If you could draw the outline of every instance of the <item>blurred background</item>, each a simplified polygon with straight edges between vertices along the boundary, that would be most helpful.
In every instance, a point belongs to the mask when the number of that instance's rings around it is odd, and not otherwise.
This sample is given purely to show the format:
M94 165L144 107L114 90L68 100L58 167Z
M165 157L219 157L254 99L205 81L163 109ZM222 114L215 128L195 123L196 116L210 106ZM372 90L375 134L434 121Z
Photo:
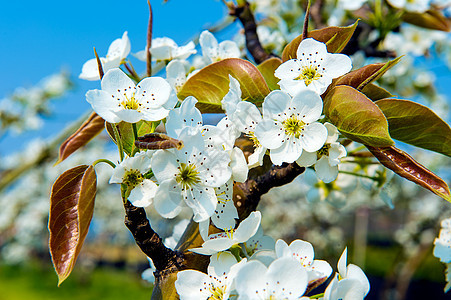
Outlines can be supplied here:
M123 210L118 185L107 185L112 168L97 164L98 188L94 216L87 239L72 275L59 288L48 251L48 233L47 228L50 190L53 182L62 172L76 165L89 164L99 158L118 159L117 150L104 133L56 167L59 144L75 130L91 109L84 96L87 90L101 87L98 81L86 81L78 78L83 64L94 56L93 46L102 57L106 55L110 43L127 31L131 42L131 53L145 49L149 11L146 1L134 1L132 5L123 1L88 1L66 2L50 1L11 1L3 3L0 13L0 55L3 68L0 74L0 211L0 299L125 299L149 299L152 286L147 272L141 277L150 264L134 243L133 238L123 224ZM348 261L360 266L370 279L371 289L368 299L394 299L402 294L406 299L432 298L451 299L442 289L445 285L444 266L432 253L433 242L440 229L440 220L451 216L448 202L376 165L358 168L362 176L356 178L342 173L333 185L320 184L310 169L288 186L271 190L261 202L265 234L290 241L300 238L313 243L316 258L328 260L334 268L343 249L348 246ZM449 123L448 113L451 76L451 42L447 33L428 31L419 35L432 41L422 48L421 56L414 54L405 46L398 49L398 55L407 54L396 67L385 75L379 84L402 98L415 100L428 106ZM218 40L233 39L243 50L243 38L241 27L227 18L227 10L223 2L210 0L190 1L171 0L166 2L151 1L154 16L153 37L170 37L179 45L184 45L210 27ZM287 42L300 33L303 16L301 1L281 1L281 5L273 5L273 14L283 16L279 21L268 15L264 5L275 1L253 1L262 30L264 47L272 51L280 51ZM451 183L450 158L400 145L419 161ZM154 229L164 238L172 237L174 224L190 216L188 212L173 220L164 220L150 207L148 215ZM352 58L355 68L381 59L368 58L357 52ZM146 64L129 55L129 60L140 75L144 73ZM343 170L356 169L354 164L343 162Z

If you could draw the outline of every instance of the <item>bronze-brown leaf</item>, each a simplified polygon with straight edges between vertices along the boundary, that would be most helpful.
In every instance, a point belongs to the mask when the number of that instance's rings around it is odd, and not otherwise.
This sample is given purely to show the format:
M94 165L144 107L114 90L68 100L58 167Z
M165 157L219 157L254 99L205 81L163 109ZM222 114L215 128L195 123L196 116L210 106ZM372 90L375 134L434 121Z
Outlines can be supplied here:
M441 178L414 160L413 158L403 151L392 146L379 148L368 146L367 147L371 152L381 163L381 164L390 169L399 175L431 191L446 200L451 202L451 196L449 188L446 182L444 182Z
M48 225L50 234L49 247L53 264L59 279L58 286L69 276L74 266L83 244L85 238L93 215L94 203L96 192L96 176L93 166L83 165L71 169L60 175L53 185L50 197L50 212Z
M136 147L143 149L149 149L153 150L160 149L166 149L175 148L179 151L184 146L182 141L170 137L165 134L161 133L150 133L140 137L134 142Z
M79 129L63 142L60 147L59 152L59 158L57 164L61 162L71 155L73 153L86 144L103 130L105 121L99 116L94 112L93 112L85 122L81 125Z

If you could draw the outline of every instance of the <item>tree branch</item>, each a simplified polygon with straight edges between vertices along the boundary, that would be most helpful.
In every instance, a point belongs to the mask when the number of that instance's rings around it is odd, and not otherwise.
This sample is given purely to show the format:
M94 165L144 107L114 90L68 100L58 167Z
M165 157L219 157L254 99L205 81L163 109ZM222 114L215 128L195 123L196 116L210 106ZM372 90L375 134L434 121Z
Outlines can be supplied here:
M168 248L164 245L162 240L158 235L151 227L146 215L144 208L136 207L132 205L129 201L124 202L125 214L125 224L132 234L136 243L145 254L150 258L151 258L157 270L156 275L160 272L175 268L180 270L182 262L182 255L179 253Z
M259 64L268 59L272 57L279 57L274 54L268 54L263 48L259 40L257 33L257 26L254 17L247 1L244 6L229 6L230 12L229 10L229 15L237 17L242 24L245 32L246 47L251 54L257 64Z
M270 170L264 174L256 177L255 179L249 179L244 183L240 183L236 184L237 189L234 189L234 196L240 219L241 220L248 216L251 212L256 210L257 206L260 202L261 196L268 192L271 188L285 185L293 181L296 177L304 172L305 168L300 166L296 163L289 164L285 163L280 166L272 166Z

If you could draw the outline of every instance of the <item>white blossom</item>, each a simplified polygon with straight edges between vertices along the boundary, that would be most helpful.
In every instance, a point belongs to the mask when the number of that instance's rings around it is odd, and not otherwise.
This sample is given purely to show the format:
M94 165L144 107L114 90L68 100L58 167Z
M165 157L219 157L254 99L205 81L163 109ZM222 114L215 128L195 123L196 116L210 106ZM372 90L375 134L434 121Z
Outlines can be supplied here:
M135 123L141 120L153 121L157 121L166 117L174 104L175 95L166 80L160 77L151 77L145 78L136 85L124 72L117 68L107 71L102 79L101 84L102 90L91 90L86 93L86 99L92 106L94 111L109 123L116 123L123 121L131 123Z
M132 157L128 157L122 161L119 165L117 165L108 183L121 183L128 186L130 193L128 198L133 205L139 207L145 207L151 204L155 195L157 188L156 184L151 180L144 177L145 174L151 170L151 164L150 166L151 158L148 152L141 152Z
M322 100L318 94L309 90L304 90L292 98L284 92L280 91L272 91L265 99L263 106L263 120L255 127L255 135L262 146L269 149L271 161L276 165L280 165L284 162L291 163L298 159L304 150L311 152L319 150L325 143L327 136L327 129L323 124L316 122L321 115L322 111Z
M330 123L325 123L328 133L326 141L322 148L315 152L303 151L300 157L296 161L300 166L305 167L313 165L316 173L317 177L326 183L328 183L336 179L338 175L338 164L340 163L340 159L346 156L346 148L337 141L339 133L336 127Z
M314 91L319 94L323 93L331 83L333 79L345 74L350 71L352 67L352 63L350 58L343 54L334 54L328 53L325 44L308 37L300 43L296 53L297 57L289 60L280 65L275 71L275 76L280 79L279 84L282 90L294 96L301 91L307 89Z
M106 57L100 57L102 68L105 74L108 70L119 67L123 60L127 57L130 52L131 48L130 41L126 31L121 38L114 40L109 47ZM98 59L94 58L89 60L83 65L81 73L78 78L92 81L96 80L100 80L100 77L98 67L97 60Z
M203 57L210 63L216 62L222 60L226 58L236 58L240 57L240 51L238 47L235 42L227 40L228 41L222 41L220 44L213 35L208 30L204 30L201 34L199 38L199 44L201 45Z
M248 299L252 300L257 299L298 299L303 295L307 287L308 281L308 276L306 270L301 266L299 262L293 260L287 257L283 257L275 260L267 267L259 261L253 260L248 262L240 269L235 281L236 289L239 295L239 299Z
M196 53L194 42L190 41L187 45L179 47L172 39L165 37L159 38L152 39L151 47L149 50L152 55L152 60L161 61L170 61L176 59L186 59L191 55ZM133 55L141 61L147 61L147 57L146 50L142 50Z

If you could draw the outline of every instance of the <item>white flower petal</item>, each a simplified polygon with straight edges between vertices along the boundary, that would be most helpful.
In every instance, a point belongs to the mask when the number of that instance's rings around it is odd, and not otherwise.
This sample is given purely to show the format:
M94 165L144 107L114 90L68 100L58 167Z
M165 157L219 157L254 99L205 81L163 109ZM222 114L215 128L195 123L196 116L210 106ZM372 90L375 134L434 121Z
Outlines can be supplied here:
M249 169L259 166L261 166L263 163L263 159L267 149L263 147L259 146L260 147L255 148L253 153L249 156L248 157L248 165Z
M280 79L288 79L292 80L296 78L301 74L301 70L302 66L296 59L291 59L281 64L275 71L274 76Z
M164 105L168 100L172 90L168 82L164 79L160 77L147 77L140 81L137 85L135 96L136 100L141 103L143 107L154 108L158 108Z
M232 177L234 181L239 182L244 182L247 180L248 174L248 168L247 164L246 159L243 152L240 148L236 147L234 147L231 151L231 160L230 165L232 172Z
M90 103L94 111L101 117L106 121L110 123L117 123L122 120L113 112L117 110L116 102L115 104L115 100L111 98L111 94L108 93L102 90L89 90L86 94L86 99L88 103Z
M151 164L153 172L159 183L171 179L175 179L175 176L179 173L178 168L179 167L176 162L177 158L171 151L167 150L159 150L154 153L151 160Z
M291 105L292 99L288 94L282 91L275 90L269 93L266 97L262 106L263 108L263 115L265 120L269 119L274 120L283 120L283 113L288 111L288 109Z
M152 204L154 198L157 190L157 185L152 181L148 179L144 179L142 183L135 187L131 192L128 199L132 204L133 206L140 207L146 207Z
M199 38L199 43L201 46L203 56L209 59L211 61L209 62L215 61L219 54L218 51L219 51L218 47L219 47L218 43L215 37L208 30L204 30L201 34Z
M278 84L282 91L294 96L301 92L305 90L308 90L311 85L312 87L312 84L309 85L309 87L306 86L304 81L303 80L283 79L278 82Z
M304 123L310 123L318 120L321 116L323 107L323 103L320 96L316 93L312 91L308 90L304 90L293 97L292 103L292 107L294 107L296 112ZM327 130L326 133L327 136Z
M281 257L275 260L269 267L266 276L268 284L269 282L268 290L274 291L278 299L297 299L303 295L308 285L308 276L306 270L296 261L294 261L290 258Z
M270 157L273 164L278 165L282 165L283 162L291 163L295 161L299 158L302 153L302 144L299 139L292 137L287 137L286 139L279 148L273 149L270 150Z
M154 205L156 210L162 217L167 218L173 218L179 214L181 210L182 206L182 199L180 187L179 187L174 177L174 179L161 182L156 192L154 200Z
M98 59L94 58L85 62L82 67L82 71L79 76L80 79L89 80L91 81L100 80L99 70L98 67L97 60Z
M327 136L327 129L323 124L316 122L304 126L303 136L301 135L300 139L302 148L309 152L314 152L322 148L326 140Z
M240 56L240 51L236 43L232 41L224 41L219 44L218 54L221 59L230 58L239 58Z
M198 188L182 191L182 197L184 197L185 202L193 211L194 215L193 219L195 222L199 222L207 220L212 216L216 207L217 201L216 195L214 189L206 187L202 188Z
M109 93L117 98L124 98L124 93L129 100L132 96L135 89L135 84L121 69L117 68L113 68L105 73L101 81L101 86L102 90Z
M258 211L254 211L245 219L241 222L236 230L233 235L233 238L237 244L238 243L245 242L256 233L260 225L261 219L261 213Z
M191 300L206 299L211 295L208 284L211 282L208 275L199 271L193 270L184 270L177 273L177 279L175 282L175 286L181 300Z
M318 160L314 166L314 167L317 177L326 183L329 183L333 181L337 178L338 174L338 166L331 166L327 157L323 156Z
M302 167L307 167L311 166L316 163L317 159L317 153L315 152L302 151L302 153L301 155L296 161L297 164Z
M247 101L243 101L236 105L236 109L233 115L233 120L234 124L240 131L245 133L254 132L257 124L261 122L262 118L261 113L255 105Z
M329 78L336 78L345 74L349 72L352 68L352 64L351 60L347 55L341 54L327 54L327 58L325 62L322 66L326 69L325 72Z
M301 41L297 50L297 58L305 57L316 55L321 57L325 57L327 53L327 48L325 44L321 42L317 41L312 38L308 38Z
M255 135L262 146L269 149L273 149L281 147L283 141L285 137L285 133L283 129L280 124L275 122L271 120L262 120L257 126L255 130Z

